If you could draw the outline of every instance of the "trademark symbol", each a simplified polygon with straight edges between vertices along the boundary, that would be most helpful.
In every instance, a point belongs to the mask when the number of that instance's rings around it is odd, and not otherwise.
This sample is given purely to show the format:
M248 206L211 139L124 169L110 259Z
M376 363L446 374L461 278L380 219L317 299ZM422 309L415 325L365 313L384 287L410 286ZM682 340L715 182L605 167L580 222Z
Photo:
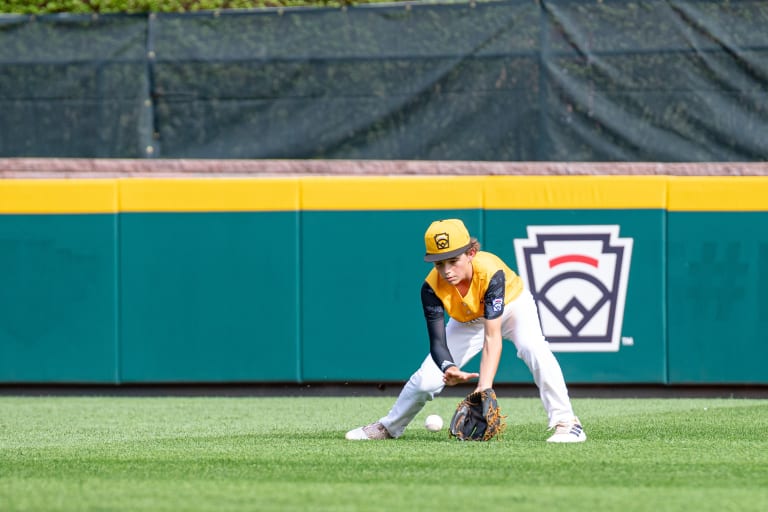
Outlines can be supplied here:
M621 344L624 346L633 346L634 344L634 338L632 337L622 337L621 340Z

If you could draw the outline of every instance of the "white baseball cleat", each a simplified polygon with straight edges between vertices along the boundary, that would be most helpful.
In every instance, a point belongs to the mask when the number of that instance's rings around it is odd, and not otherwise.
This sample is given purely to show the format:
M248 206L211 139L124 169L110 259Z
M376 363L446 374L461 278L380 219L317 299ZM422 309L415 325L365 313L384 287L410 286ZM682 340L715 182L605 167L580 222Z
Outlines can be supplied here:
M569 421L561 421L556 424L554 428L555 432L551 437L547 439L547 442L558 443L573 443L586 441L587 437L578 418L574 418Z
M345 436L347 440L378 440L391 439L393 437L383 425L379 422L375 422L366 426L360 427L347 432Z

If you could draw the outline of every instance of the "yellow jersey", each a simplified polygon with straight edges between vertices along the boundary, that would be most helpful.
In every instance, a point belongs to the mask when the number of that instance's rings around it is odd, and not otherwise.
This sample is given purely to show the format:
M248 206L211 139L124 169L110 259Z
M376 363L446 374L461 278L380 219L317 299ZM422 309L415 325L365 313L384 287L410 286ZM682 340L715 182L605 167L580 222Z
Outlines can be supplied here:
M436 268L432 269L425 280L441 303L445 311L452 318L460 322L468 322L481 318L492 319L501 315L506 304L518 297L523 288L522 279L494 254L478 250L472 261L473 272L471 284L465 296L461 295L456 287L441 278Z

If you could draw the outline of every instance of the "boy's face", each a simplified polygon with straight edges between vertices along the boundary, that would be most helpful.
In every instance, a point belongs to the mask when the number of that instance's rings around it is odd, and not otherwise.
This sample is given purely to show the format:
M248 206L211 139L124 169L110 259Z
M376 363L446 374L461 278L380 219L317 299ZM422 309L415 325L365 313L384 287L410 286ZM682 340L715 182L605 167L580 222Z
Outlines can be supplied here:
M471 262L474 254L471 250L470 254L464 253L457 257L445 260L433 262L440 276L454 286L464 281L470 281L472 277L472 267Z

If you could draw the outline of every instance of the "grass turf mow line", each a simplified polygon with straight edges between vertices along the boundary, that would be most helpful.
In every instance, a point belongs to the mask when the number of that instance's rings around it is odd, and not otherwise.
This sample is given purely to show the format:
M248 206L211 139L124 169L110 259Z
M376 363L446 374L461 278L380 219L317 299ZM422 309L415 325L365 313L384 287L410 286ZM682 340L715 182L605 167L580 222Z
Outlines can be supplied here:
M547 444L546 418L537 398L499 398L509 426L502 439L485 443L460 442L449 439L445 429L434 434L421 427L427 414L439 414L447 421L459 399L443 397L429 403L399 441L351 442L344 439L345 431L380 417L393 403L390 397L232 398L134 397L0 397L0 511L201 511L282 510L348 511L509 507L517 511L558 509L644 511L688 510L707 511L768 511L768 400L732 399L574 399L574 404L588 432L588 442L575 445Z

